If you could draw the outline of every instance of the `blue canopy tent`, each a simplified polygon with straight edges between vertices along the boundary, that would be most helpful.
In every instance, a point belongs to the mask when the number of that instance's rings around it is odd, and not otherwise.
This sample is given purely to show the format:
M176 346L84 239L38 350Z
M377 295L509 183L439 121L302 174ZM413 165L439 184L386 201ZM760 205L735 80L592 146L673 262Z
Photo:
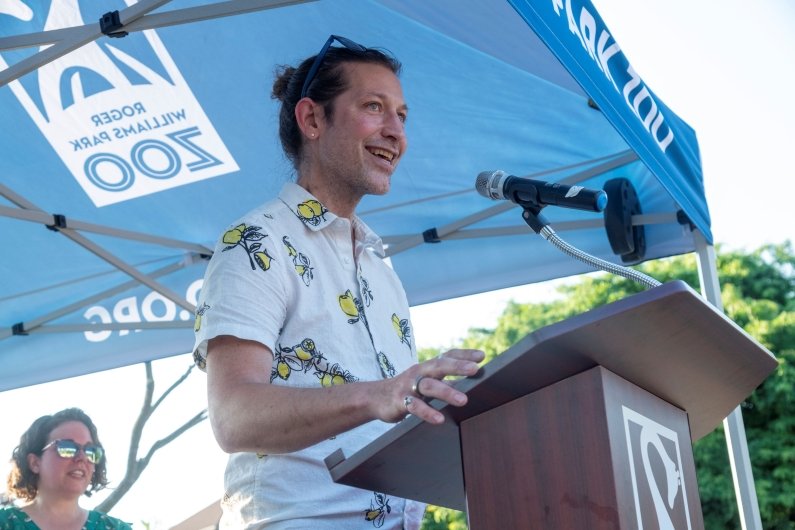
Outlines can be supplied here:
M697 251L705 263L706 289L714 288L710 225L695 134L639 79L589 0L459 2L455 0L238 0L206 5L192 1L144 0L139 3L18 0L0 6L0 112L5 126L0 131L0 229L5 250L0 272L0 391L183 353L191 350L193 313L204 269L216 238L234 218L274 195L293 172L277 142L277 104L269 98L274 65L292 63L316 52L329 34L343 35L369 46L385 46L404 63L403 88L411 109L408 125L409 150L393 178L392 192L383 197L366 197L358 213L384 239L391 262L403 281L412 305L587 272L589 267L561 253L530 231L512 202L491 203L474 191L475 176L483 170L502 169L512 174L596 188L617 177L631 181L643 210L634 213L632 223L645 229L646 250L632 262ZM618 263L599 214L549 207L543 214L569 243L599 258Z
M280 152L275 103L268 97L273 67L315 53L328 33L338 33L370 45L384 44L405 63L403 82L411 111L408 129L410 146L386 197L366 197L358 212L386 241L391 262L403 280L412 305L581 273L590 268L565 256L529 231L514 204L488 202L474 191L475 175L490 168L597 189L616 176L630 179L637 190L644 214L634 221L646 225L646 259L694 251L693 226L711 240L695 136L635 75L593 9L527 3L473 2L463 14L458 1L413 2L386 0L379 2L315 2L96 40L9 82L0 95L6 129L2 133L2 230L7 250L0 287L0 355L5 365L0 390L186 352L191 349L194 304L206 261L215 239L234 218L276 193L293 171ZM552 226L574 245L601 258L621 262L611 250L600 214L549 208L544 211ZM46 2L27 17L3 16L4 39L36 30L53 30L99 19L103 12L87 13L89 3ZM30 47L5 51L6 74L39 58ZM157 12L137 20L143 26L160 24ZM575 16L583 18L584 30L569 28ZM183 14L199 17L204 7ZM588 90L588 96L567 70Z

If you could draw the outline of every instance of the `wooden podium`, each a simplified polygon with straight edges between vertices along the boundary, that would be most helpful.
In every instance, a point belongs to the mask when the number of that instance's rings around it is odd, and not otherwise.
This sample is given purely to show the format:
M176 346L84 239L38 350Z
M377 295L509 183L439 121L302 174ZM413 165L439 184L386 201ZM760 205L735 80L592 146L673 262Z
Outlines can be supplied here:
M774 356L686 285L678 280L537 330L486 365L474 376L453 383L470 397L466 407L456 408L435 400L430 404L445 414L446 422L440 426L429 425L410 416L360 451L347 457L340 450L325 459L334 481L468 512L470 530L513 529L623 529L650 528L703 529L691 443L709 433L778 366Z

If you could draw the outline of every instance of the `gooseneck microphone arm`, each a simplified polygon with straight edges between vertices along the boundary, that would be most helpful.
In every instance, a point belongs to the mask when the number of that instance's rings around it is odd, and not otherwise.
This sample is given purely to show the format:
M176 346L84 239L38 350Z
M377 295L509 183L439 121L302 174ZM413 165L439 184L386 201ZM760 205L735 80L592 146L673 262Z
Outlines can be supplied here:
M487 171L479 174L476 180L476 189L482 196L495 200L510 200L523 208L523 220L537 233L567 255L597 269L629 279L651 288L661 285L659 281L639 271L603 260L578 249L561 239L549 225L548 221L540 214L541 209L550 204L572 208L599 212L606 206L607 196L602 190L586 190L582 188L551 184L521 178L508 175L502 171Z
M533 230L564 253L594 268L632 280L641 284L648 288L652 288L661 285L659 281L643 273L630 268L615 264L591 255L569 244L559 237L542 216L537 212L533 212L533 207L523 208L522 217Z

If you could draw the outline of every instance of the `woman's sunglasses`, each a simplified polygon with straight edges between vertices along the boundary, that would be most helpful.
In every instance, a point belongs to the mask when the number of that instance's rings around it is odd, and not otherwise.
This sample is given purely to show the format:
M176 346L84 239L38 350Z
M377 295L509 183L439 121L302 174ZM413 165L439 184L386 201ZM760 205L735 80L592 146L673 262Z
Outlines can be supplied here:
M42 453L51 447L55 447L56 452L59 457L66 459L72 459L82 450L87 460L93 464L97 464L101 462L104 455L104 451L101 446L93 443L88 443L84 445L77 444L74 440L68 439L55 439L42 448Z

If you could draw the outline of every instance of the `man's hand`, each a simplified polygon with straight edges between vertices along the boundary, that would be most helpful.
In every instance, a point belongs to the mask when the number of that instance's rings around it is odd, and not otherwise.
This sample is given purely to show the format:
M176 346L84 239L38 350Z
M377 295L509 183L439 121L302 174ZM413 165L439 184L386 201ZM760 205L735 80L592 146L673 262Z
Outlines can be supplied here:
M396 422L404 418L408 412L427 422L440 425L444 420L443 414L428 405L422 398L435 398L454 406L464 406L467 401L467 396L454 388L444 379L449 376L471 376L476 374L485 355L482 351L469 349L453 349L435 358L413 366L392 379L383 381L385 389L378 397L376 416L385 421Z
M477 350L451 350L436 358L413 366L397 376L389 379L351 383L324 388L299 388L271 384L269 378L274 360L271 351L261 344L221 335L211 340L208 346L207 368L209 417L218 443L227 452L252 452L281 453L299 450L375 419L397 422L410 413L430 423L438 424L444 421L443 415L425 403L421 397L437 398L458 407L466 403L466 396L442 380L448 376L470 376L475 374L485 354Z

